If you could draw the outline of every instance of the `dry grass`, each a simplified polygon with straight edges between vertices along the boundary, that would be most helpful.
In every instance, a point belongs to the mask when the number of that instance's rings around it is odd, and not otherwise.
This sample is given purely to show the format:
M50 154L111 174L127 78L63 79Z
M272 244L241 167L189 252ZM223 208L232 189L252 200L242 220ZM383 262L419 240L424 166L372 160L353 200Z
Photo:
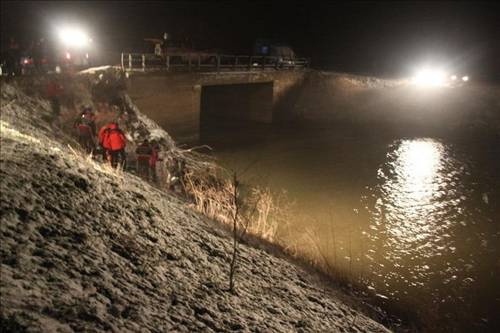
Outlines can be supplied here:
M190 159L182 163L184 170L177 170L168 174L177 174L182 173L179 178L184 194L192 203L194 208L201 213L210 218L228 225L232 225L235 209L239 208L238 227L243 228L249 233L271 242L282 243L278 239L278 235L285 230L289 222L292 204L289 200L285 192L274 193L268 188L253 187L243 193L239 193L238 200L234 200L235 183L229 172L219 167L211 161L206 161L202 164L198 159L202 156L190 156ZM240 187L237 192L243 192Z
M229 225L232 221L236 204L233 198L234 185L229 179L221 179L214 176L208 175L204 178L201 174L197 174L192 170L188 170L184 175L182 181L184 186L184 190L188 197L192 200L195 209L210 218Z
M269 188L263 188L255 187L250 190L250 195L248 199L248 205L254 208L249 219L251 222L249 226L249 232L253 234L283 246L285 242L284 237L289 231L289 223L291 218L293 202L290 201L286 192L273 193Z

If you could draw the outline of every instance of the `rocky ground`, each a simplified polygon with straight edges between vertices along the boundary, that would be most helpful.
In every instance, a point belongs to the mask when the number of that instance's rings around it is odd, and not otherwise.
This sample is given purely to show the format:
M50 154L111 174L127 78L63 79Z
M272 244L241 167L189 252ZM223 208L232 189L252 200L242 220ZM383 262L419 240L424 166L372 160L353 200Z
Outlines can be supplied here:
M2 330L16 332L101 332L249 331L256 332L388 332L385 328L346 303L338 290L329 289L304 269L263 250L241 244L235 293L227 291L232 240L226 231L193 211L188 204L168 193L159 190L131 174L117 172L90 159L73 149L76 145L72 138L61 132L50 121L50 105L45 100L28 96L12 85L2 84L1 107L1 188L0 260L1 324Z

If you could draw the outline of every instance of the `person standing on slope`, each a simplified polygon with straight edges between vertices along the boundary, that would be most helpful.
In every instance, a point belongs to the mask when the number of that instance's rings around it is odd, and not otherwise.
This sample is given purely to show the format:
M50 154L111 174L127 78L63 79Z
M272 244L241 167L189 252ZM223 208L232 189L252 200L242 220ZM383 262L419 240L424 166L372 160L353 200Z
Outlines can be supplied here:
M21 74L20 61L20 47L18 43L14 37L11 37L7 48L6 57L6 72L8 78L19 75Z
M152 151L151 156L149 162L150 175L151 181L155 183L158 181L156 169L156 165L158 161L162 161L163 160L159 158L159 153L160 149L158 144L157 143L153 141L151 144Z
M107 150L104 146L104 136L108 127L111 124L107 124L103 126L102 126L99 131L98 134L98 144L99 142L98 151L103 154L102 155L103 162L106 161L110 161L107 152Z
M136 150L137 170L137 174L141 177L149 180L150 176L150 172L149 167L151 157L153 152L150 144L148 140L144 138L144 140L141 144L137 146Z
M116 168L119 164L123 169L125 166L126 158L125 153L125 149L127 141L125 135L116 122L113 122L105 126L108 127L103 130L102 144L103 148L106 150L108 159L113 167Z
M95 148L95 143L94 138L96 135L96 127L94 119L94 116L90 107L86 107L83 111L80 116L75 122L75 127L78 131L80 145L85 149L88 154L94 153Z
M160 161L159 156L159 147L155 142L150 142L146 139L136 148L137 164L137 171L138 175L148 180L157 183L156 166L157 162Z
M62 95L64 91L64 89L62 86L55 77L51 77L47 85L47 96L50 102L52 109L52 115L55 121L58 117L59 119L61 107L61 102L60 100Z

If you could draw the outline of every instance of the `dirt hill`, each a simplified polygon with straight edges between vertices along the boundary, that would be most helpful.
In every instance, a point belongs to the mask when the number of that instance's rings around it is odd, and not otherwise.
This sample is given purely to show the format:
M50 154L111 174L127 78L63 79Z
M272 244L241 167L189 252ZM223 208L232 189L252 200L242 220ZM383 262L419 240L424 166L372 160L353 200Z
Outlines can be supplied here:
M257 248L241 244L235 294L227 291L232 240L226 231L192 210L187 203L168 193L155 188L131 174L118 172L88 158L71 147L77 147L72 137L60 131L58 125L50 122L50 105L44 98L27 95L15 85L3 83L1 94L1 157L0 161L1 191L0 260L1 328L8 332L91 332L110 331L114 332L237 331L270 332L388 332L386 328L370 319L342 300L349 299L339 291L327 288L315 277L302 268Z

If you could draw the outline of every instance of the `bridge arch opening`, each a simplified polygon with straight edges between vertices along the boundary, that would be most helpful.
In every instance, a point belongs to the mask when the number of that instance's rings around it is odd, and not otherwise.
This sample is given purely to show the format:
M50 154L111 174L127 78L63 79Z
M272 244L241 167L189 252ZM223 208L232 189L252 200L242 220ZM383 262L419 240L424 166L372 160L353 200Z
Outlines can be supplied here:
M200 115L200 136L202 140L209 138L211 133L218 131L231 132L238 127L261 123L268 124L273 122L273 81L269 82L242 84L208 85L201 88Z

